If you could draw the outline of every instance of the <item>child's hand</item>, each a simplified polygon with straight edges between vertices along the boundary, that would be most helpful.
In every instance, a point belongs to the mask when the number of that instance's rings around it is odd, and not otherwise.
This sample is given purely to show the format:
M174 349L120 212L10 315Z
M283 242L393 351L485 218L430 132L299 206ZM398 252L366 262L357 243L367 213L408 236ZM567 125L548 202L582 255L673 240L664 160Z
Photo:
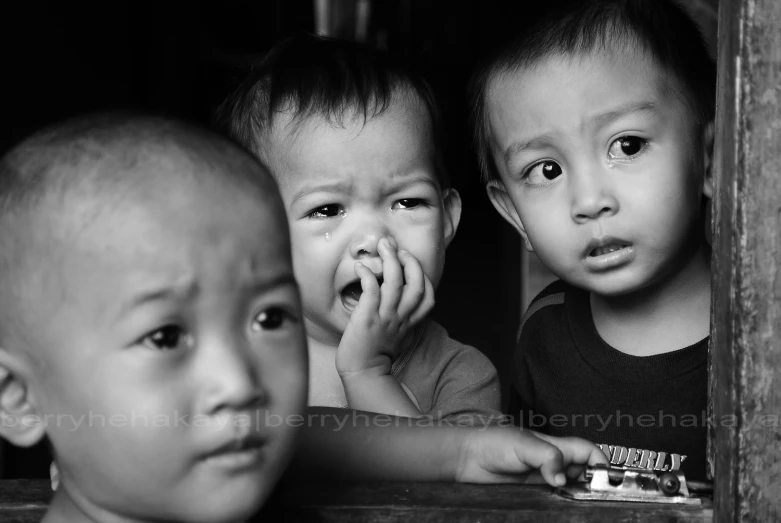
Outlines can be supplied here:
M372 271L358 261L355 266L355 270L360 279L363 292L346 328L336 353L336 364L350 408L360 410L415 418L421 414L417 407L409 398L399 383L391 374L392 364L412 326L424 319L434 305L434 293L433 286L416 259L406 251L397 251L388 239L382 238L378 245L378 251L383 263L383 280L381 286Z
M308 407L310 423L304 431L295 462L291 468L293 476L310 479L361 481L454 481L470 483L539 483L540 472L545 481L554 486L564 485L565 477L576 478L586 466L607 462L607 458L597 446L578 438L557 438L514 427L475 427L421 426L404 423L388 423L388 417L366 412L357 413L368 422L348 423L355 412L323 407ZM312 415L319 416L316 422L311 421Z
M426 317L434 306L434 290L430 280L423 271L417 259L405 250L397 251L395 246L386 238L379 240L378 251L383 263L383 280L381 286L371 270L359 262L355 263L355 271L361 282L362 294L345 331L337 351L336 367L343 380L353 378L366 373L372 377L389 375L392 362L398 354L402 340L412 327Z
M596 445L579 438L559 438L516 428L492 428L471 433L463 441L455 477L456 481L471 483L529 483L529 473L538 469L546 482L553 486L563 486L566 482L566 477L575 478L580 474L586 465L593 465L607 462L605 455Z

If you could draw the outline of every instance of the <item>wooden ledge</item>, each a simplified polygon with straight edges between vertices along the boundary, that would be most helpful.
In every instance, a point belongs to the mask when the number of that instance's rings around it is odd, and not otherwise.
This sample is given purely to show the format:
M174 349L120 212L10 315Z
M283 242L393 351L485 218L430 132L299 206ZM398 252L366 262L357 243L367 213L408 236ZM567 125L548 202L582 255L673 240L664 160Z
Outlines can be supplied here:
M343 522L399 523L413 521L423 523L482 523L539 522L554 523L619 522L636 523L648 521L683 522L711 522L713 515L709 500L701 507L656 504L571 501L557 496L550 487L539 485L472 485L445 483L375 483L357 484L337 483L323 484L283 484L258 520L310 523ZM40 521L52 496L48 480L0 480L0 520L24 523Z
M709 499L702 507L636 503L582 502L565 499L554 493L552 488L541 485L473 485L446 483L371 483L367 484L304 484L282 487L278 501L286 522L415 522L481 523L534 521L555 522L633 522L656 521L679 522L712 522L712 507Z

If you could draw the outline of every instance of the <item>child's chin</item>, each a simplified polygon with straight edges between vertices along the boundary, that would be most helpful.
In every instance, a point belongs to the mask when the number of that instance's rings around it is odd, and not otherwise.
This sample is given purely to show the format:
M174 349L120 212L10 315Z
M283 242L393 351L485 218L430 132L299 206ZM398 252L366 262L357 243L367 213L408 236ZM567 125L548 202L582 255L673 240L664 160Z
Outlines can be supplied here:
M243 481L226 481L225 485L231 487L222 492L215 488L216 497L206 494L193 501L194 506L201 505L199 512L208 513L212 510L214 511L209 520L218 521L243 521L248 519L262 508L276 483L278 474L274 474L269 477L245 477Z
M645 281L638 278L619 278L615 277L611 279L607 278L603 281L592 282L590 286L584 286L585 289L598 295L608 298L616 298L629 295L640 290L650 285Z

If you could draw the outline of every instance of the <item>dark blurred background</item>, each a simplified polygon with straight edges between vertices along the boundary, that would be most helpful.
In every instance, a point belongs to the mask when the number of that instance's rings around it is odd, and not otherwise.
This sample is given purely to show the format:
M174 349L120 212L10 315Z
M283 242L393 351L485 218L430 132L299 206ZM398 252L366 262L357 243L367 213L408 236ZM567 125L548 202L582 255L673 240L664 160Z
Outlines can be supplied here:
M147 3L127 0L73 2L30 0L1 8L4 102L0 153L41 126L82 113L110 109L138 109L154 111L208 124L212 110L236 84L251 59L268 50L275 41L297 31L323 31L338 37L360 40L400 55L423 70L444 104L449 143L447 154L451 177L463 200L464 209L458 233L448 252L445 276L438 292L434 317L458 340L477 347L490 357L499 370L505 391L509 383L509 361L522 304L521 273L527 274L523 300L528 300L549 277L532 260L521 262L521 246L513 230L500 219L487 200L479 176L466 123L465 86L477 57L506 35L519 30L533 19L547 2L538 0L243 0ZM23 450L3 445L1 477L47 477L50 458L44 446ZM706 22L706 37L715 42L715 0L688 0L696 15Z

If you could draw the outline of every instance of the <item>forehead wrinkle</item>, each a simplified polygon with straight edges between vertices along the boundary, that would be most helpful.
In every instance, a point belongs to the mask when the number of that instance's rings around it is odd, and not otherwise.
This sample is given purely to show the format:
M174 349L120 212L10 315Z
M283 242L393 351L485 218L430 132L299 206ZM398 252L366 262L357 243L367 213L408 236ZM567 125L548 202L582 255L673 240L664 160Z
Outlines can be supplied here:
M441 193L442 189L436 176L421 169L410 169L405 167L397 170L392 173L385 188L385 193L390 194L402 191L410 187L421 185L429 186L439 194Z
M145 304L160 301L188 301L197 297L201 290L199 284L194 278L190 278L190 281L185 283L174 282L151 286L147 289L135 292L130 298L120 303L117 309L116 317L121 318L131 311L144 305Z
M197 171L214 171L210 168L202 169L188 168L189 161L183 165L182 158L172 159L168 156L155 155L129 164L117 165L116 158L103 160L87 169L79 169L80 176L61 191L50 191L32 208L24 212L28 223L34 224L35 237L17 238L16 244L21 247L9 252L24 253L41 265L48 259L52 260L48 265L55 270L60 264L55 261L68 252L88 248L98 257L111 249L111 241L99 241L101 237L110 240L111 235L105 231L98 232L106 222L106 216L111 216L114 221L117 215L129 217L136 213L148 214L151 206L168 206L172 197L180 200L179 205L186 205L193 192L218 191L247 193L238 190L234 178L228 183L216 183L224 181L224 177ZM211 189L196 189L193 183L209 183ZM32 250L46 249L46 256L33 255ZM167 190L182 186L187 187L185 191ZM267 205L273 204L266 195L262 197ZM17 225L10 231L23 229ZM81 240L90 238L86 245ZM141 240L137 248L144 247ZM15 265L20 266L20 262L16 260ZM133 166L129 168L121 168L127 165ZM34 246L30 240L36 240Z

